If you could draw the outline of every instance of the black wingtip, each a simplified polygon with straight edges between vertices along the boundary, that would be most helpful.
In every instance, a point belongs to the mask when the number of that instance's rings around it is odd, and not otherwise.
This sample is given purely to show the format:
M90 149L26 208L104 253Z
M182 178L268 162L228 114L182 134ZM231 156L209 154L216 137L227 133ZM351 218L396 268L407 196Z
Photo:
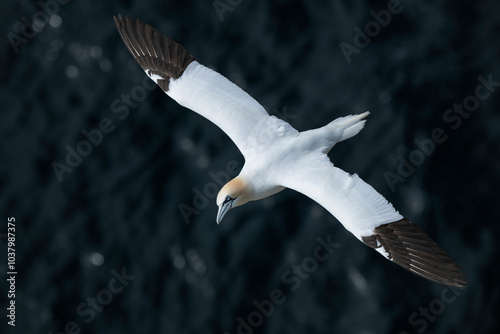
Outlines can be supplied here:
M114 21L118 29L119 29L121 25L121 21L123 21L123 16L119 13L118 12L117 16L112 15L114 16L113 17Z
M175 42L170 38L165 36L150 26L138 19L134 21L132 18L123 16L119 13L117 17L113 17L118 31L124 43L134 58L148 75L155 75L161 77L155 82L167 93L170 80L176 80L182 75L189 64L195 60L193 56L179 44Z
M377 248L382 247L388 255L388 258L413 273L432 281L449 286L459 287L464 288L467 284L466 276L462 274L461 269L445 251L417 225L407 219L404 218L398 221L381 225L375 228L373 235L366 237L362 237L362 241L371 248Z

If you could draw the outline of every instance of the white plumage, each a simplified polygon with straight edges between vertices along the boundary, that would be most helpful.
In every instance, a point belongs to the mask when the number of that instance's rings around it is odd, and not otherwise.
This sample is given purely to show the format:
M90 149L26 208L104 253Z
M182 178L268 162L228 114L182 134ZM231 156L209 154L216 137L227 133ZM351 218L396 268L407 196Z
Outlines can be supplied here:
M181 105L194 111L211 121L224 131L233 141L244 154L247 146L247 140L263 119L270 117L262 106L243 90L218 73L200 64L196 61L192 61L178 80L171 80L167 94Z
M283 185L304 194L320 204L339 220L344 226L360 240L364 237L372 235L374 228L382 224L398 221L403 218L386 199L365 182L356 174L350 175L332 164L326 155L316 157L307 157L312 163L301 161L294 166L294 170L282 180ZM301 169L301 173L295 173L297 169Z

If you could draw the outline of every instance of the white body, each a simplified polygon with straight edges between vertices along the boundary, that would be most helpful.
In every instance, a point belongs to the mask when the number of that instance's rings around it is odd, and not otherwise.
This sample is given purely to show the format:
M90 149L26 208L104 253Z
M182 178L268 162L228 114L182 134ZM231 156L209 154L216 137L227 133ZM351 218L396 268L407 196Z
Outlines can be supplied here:
M351 175L333 166L326 154L337 142L352 137L362 129L365 121L362 120L368 113L340 118L321 128L300 133L287 123L273 116L269 116L263 107L245 92L221 75L193 60L179 79L170 81L168 95L180 104L197 112L219 126L234 141L245 157L245 164L239 176L246 181L252 196L249 200L258 200L274 194L286 188L290 188L302 193L316 201L328 210L351 232L359 239L372 234L374 227L403 218L384 198L356 175Z

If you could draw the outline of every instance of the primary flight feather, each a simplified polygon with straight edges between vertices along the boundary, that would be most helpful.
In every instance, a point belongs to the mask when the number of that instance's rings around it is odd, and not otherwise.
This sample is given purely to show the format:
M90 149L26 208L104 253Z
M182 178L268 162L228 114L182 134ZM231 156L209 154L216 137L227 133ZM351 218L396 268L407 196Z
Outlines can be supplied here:
M452 259L419 227L399 214L386 199L356 175L350 175L332 164L327 155L334 145L357 134L364 126L367 113L339 118L321 128L299 132L286 122L268 114L260 104L240 88L218 73L200 64L179 44L140 21L119 15L113 19L127 48L145 72L168 95L180 104L192 110L211 121L224 131L238 147L245 159L245 164L238 176L224 185L217 197L218 212L217 223L221 221L225 214L231 209L249 202L270 196L286 188L293 189L315 200L339 220L355 237L387 258L414 273L437 283L460 287L466 284L465 277Z

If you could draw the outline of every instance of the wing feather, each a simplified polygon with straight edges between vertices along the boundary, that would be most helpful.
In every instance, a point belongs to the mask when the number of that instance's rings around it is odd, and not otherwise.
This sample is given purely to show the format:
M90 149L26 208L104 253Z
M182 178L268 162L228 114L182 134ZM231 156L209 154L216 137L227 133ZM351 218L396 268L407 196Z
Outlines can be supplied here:
M198 63L191 54L180 45L139 20L134 21L130 18L119 15L113 18L121 37L130 52L149 77L153 79L168 95L182 105L196 112L211 121L224 131L233 141L244 155L248 152L253 150L252 143L257 133L262 133L262 128L266 128L266 124L272 124L276 123L258 102L236 85L218 73Z
M294 173L285 178L281 185L291 188L308 196L324 207L340 221L344 226L348 230L369 247L373 248L390 260L418 275L435 282L451 286L463 287L466 283L465 277L458 266L448 254L416 224L402 217L386 199L356 175L351 175L333 166L326 155L319 159L305 163L299 162L297 168L302 170L301 174Z

